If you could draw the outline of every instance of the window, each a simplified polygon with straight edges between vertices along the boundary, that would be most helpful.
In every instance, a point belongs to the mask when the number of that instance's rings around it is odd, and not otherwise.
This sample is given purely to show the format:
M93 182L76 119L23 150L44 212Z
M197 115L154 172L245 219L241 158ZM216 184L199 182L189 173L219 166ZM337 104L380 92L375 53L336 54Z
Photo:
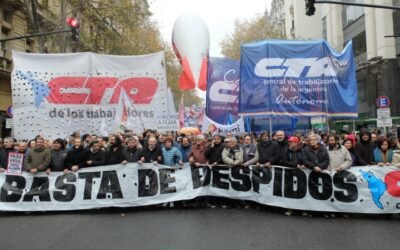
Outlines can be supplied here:
M352 38L354 54L355 58L356 57L362 54L366 53L367 48L366 47L366 34L364 30L363 32L359 33L359 34Z
M322 36L324 40L327 40L327 27L326 16L322 18Z
M343 6L342 13L342 17L343 27L345 27L351 24L364 14L364 10L363 7L351 6ZM362 3L364 2L361 0L351 0L347 2L351 2Z
M367 98L367 91L366 84L366 80L362 80L357 82L358 88L358 103L362 103L366 102Z

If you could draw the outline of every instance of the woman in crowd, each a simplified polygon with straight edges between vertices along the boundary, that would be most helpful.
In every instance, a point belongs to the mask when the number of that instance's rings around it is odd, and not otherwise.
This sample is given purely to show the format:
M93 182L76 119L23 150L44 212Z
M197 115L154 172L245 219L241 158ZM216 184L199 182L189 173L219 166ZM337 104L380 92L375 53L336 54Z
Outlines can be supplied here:
M391 148L389 140L385 137L382 137L378 142L378 147L374 150L373 154L374 158L374 162L375 162L380 166L386 166L391 165L393 156L393 151Z
M352 166L357 166L358 160L357 162L357 158L354 148L354 144L352 140L347 138L343 140L343 146L348 150L352 159Z
M183 165L183 163L182 159L183 159L182 155L180 151L177 147L173 146L173 139L168 137L168 138L165 139L165 145L166 146L162 147L162 151L163 165L172 166L176 164Z

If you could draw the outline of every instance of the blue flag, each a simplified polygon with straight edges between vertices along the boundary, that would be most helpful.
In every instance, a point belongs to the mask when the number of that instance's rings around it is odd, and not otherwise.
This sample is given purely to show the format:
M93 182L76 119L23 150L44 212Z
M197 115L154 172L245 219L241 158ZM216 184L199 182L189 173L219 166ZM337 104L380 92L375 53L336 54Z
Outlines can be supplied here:
M337 53L324 41L278 41L265 41L242 45L241 50L240 77L239 114L246 115L277 115L300 116L322 116L348 118L357 117L357 85L352 45L350 41L341 53Z

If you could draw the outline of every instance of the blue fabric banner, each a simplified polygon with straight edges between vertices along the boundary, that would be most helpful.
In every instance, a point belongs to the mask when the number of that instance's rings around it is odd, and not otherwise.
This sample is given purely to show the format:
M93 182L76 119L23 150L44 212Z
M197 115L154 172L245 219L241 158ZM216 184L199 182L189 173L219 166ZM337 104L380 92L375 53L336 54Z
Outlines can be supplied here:
M239 114L244 115L278 115L301 116L322 116L346 118L352 118L357 117L357 85L352 45L350 41L341 53L336 53L324 40L314 41L287 41L277 40L275 41L265 41L242 45L241 50L240 75Z
M239 62L237 61L225 58L209 58L208 77L206 99L206 113L209 118L220 124L226 124L235 122L238 118L238 107L239 103L238 99L239 91Z

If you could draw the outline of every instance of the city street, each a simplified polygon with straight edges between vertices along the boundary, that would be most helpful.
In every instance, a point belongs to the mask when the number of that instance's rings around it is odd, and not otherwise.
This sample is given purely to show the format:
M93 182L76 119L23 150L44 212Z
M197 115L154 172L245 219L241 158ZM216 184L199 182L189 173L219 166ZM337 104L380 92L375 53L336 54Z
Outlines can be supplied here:
M268 211L251 209L247 210L227 209L178 209L150 209L146 210L113 208L111 209L69 212L23 214L21 213L5 213L1 214L0 233L2 237L1 249L133 249L354 249L398 249L400 242L398 235L400 228L399 219L381 215L373 215L369 216L357 215L346 218L339 217L326 219L322 216L304 217L297 215L287 217L279 210Z

